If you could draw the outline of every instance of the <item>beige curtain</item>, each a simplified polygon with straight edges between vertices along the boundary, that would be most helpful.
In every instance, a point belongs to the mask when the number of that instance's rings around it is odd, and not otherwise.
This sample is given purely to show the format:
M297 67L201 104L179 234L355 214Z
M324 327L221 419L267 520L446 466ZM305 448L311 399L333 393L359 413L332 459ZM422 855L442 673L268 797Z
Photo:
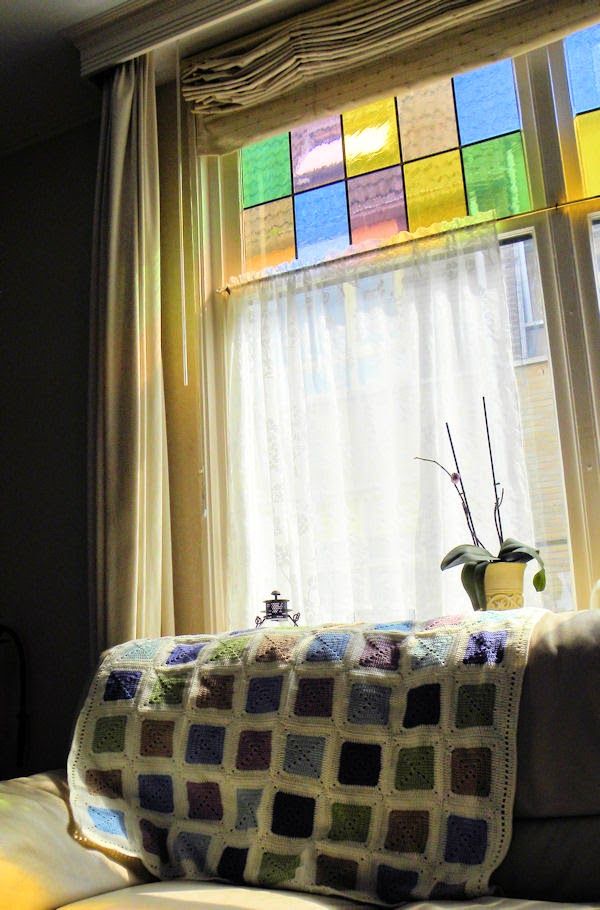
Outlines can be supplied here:
M182 66L182 92L198 119L198 139L200 152L221 154L267 136L329 114L338 113L353 106L406 91L412 87L529 50L559 39L573 30L600 21L599 0L402 0L337 0L189 58Z
M151 57L142 57L117 67L104 86L93 247L91 384L91 485L90 496L93 653L130 638L158 636L174 632L174 620L165 407L161 345L161 297L158 159L154 73Z

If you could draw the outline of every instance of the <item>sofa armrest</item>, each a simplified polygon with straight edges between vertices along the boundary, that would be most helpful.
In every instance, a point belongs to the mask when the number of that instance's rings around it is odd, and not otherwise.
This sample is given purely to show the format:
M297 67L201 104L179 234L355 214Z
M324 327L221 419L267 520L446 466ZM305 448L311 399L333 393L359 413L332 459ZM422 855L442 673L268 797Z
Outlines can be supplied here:
M81 844L72 835L72 826L65 775L58 771L0 782L0 910L52 910L75 900L148 881L151 877L137 860L118 860Z

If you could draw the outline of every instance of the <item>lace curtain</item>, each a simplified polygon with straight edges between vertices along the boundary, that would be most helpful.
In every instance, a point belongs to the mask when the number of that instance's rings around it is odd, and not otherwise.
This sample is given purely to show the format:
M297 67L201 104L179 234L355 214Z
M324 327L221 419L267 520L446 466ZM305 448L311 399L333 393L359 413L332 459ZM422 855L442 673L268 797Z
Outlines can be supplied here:
M415 456L434 458L454 470L445 427L448 420L479 537L491 550L498 546L493 520L493 491L481 401L485 394L490 421L497 476L505 490L502 512L505 535L532 540L532 526L499 245L492 227L478 226L300 270L292 270L233 288L227 305L228 603L232 628L250 625L266 597L275 586L288 597L304 622L421 619L469 608L458 568L441 574L439 561L452 546L470 541L458 496L447 476L435 465L415 460Z

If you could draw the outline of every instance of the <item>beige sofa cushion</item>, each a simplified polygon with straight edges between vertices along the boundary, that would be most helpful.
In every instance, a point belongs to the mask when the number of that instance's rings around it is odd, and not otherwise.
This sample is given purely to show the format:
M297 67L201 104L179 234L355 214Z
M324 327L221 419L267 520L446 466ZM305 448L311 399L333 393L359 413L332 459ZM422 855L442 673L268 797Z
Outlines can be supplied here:
M158 882L92 898L68 905L60 910L283 910L366 910L374 905L360 904L349 900L303 893L252 888L210 882ZM560 910L597 910L598 904L572 904L517 900L488 897L467 902L445 901L427 901L406 904L406 910Z
M0 910L53 910L68 902L150 880L150 876L137 861L117 862L97 850L82 846L70 834L71 820L67 802L67 787L64 773L55 772L0 782Z

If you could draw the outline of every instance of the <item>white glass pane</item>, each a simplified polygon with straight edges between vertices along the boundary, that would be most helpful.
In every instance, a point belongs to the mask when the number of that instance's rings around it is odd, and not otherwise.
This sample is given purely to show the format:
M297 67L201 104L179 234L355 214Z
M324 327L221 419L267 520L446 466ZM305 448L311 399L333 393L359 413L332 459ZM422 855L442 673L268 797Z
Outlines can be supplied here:
M535 545L540 551L546 565L547 587L543 597L543 606L556 611L574 609L569 538L561 456L551 366L549 360L542 291L535 243L532 236L522 236L502 243L501 247L505 286L508 300L511 327L513 358L517 376L517 384L530 499L534 522ZM535 571L531 562L527 570L530 575Z

